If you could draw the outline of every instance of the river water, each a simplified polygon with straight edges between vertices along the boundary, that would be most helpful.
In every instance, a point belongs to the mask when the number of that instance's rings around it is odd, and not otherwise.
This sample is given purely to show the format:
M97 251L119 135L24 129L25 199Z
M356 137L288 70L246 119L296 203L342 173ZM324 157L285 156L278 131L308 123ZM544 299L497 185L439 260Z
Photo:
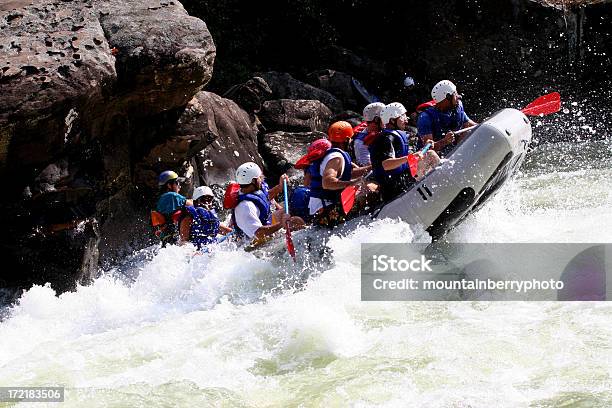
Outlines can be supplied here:
M309 276L304 287L289 289L272 263L229 248L195 258L188 247L141 251L134 259L128 279L110 271L91 285L57 297L50 287L37 286L24 293L14 307L5 310L0 327L0 385L65 385L66 407L281 406L547 407L612 407L612 303L463 302L449 303L360 302L360 242L411 242L416 238L408 224L379 220L346 236L330 239L335 265L302 272ZM447 237L453 242L612 242L612 145L608 139L592 142L542 144L530 153L518 177L511 181L486 205Z

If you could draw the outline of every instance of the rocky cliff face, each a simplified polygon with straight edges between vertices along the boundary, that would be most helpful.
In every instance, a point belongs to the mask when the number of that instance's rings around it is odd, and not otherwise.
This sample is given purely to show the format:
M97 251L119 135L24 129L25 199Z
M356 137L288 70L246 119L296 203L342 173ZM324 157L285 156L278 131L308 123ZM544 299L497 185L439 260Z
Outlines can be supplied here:
M61 289L71 287L73 278L62 279L77 266L80 281L86 281L98 271L98 247L109 250L134 243L134 229L131 238L119 243L110 238L108 232L129 229L134 225L142 225L146 215L144 198L154 193L137 176L138 165L153 147L165 141L176 119L193 96L211 78L215 52L213 40L204 22L187 14L180 3L166 0L106 1L85 0L61 1L15 2L3 3L0 15L0 175L5 182L2 197L2 253L9 255L3 278L9 284L20 283L20 279L57 282Z

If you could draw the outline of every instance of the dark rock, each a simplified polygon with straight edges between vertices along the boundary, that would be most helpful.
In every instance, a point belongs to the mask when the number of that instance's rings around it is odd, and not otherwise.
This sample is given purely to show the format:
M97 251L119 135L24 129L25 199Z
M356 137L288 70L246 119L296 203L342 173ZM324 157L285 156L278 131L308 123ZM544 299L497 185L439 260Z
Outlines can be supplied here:
M332 118L332 122L341 121L346 121L350 123L353 127L363 122L363 116L360 114L356 112L352 111L345 111L341 113L337 115L336 115Z
M341 101L345 109L362 110L367 103L364 99L355 89L352 83L353 76L345 73L328 69L312 72L307 76L309 83L316 87L324 90L333 95Z
M326 132L332 116L332 112L328 107L318 100L297 100L282 99L280 100L266 101L258 115L262 123L268 131L282 130L295 132L318 131Z
M138 185L121 190L107 199L98 201L95 208L99 219L99 241L98 245L100 266L106 270L127 257L137 250L157 242L151 231L149 209L155 207L142 199L143 186ZM158 174L151 174L155 179Z
M195 134L207 134L207 140L213 141L204 148L197 147L198 152L193 158L196 164L196 177L198 177L198 185L204 185L216 184L223 185L229 181L235 179L235 171L237 167L248 161L252 161L262 165L262 161L258 153L257 142L257 128L250 116L233 101L209 92L199 92L189 104L179 122L177 133L180 137L190 137Z
M16 241L8 242L3 245L5 254L3 278L6 286L11 286L27 288L32 284L33 277L30 271L36 271L36 277L35 282L42 284L50 282L55 290L62 292L75 289L76 284L86 285L99 275L98 262L99 258L98 247L100 237L97 222L93 219L86 219L79 222L50 224L43 230L37 231L29 237L28 246L22 246ZM20 273L15 273L11 268L18 268Z
M252 161L262 165L257 149L257 129L250 116L233 101L209 92L199 92L189 103L180 117L174 134L152 149L138 166L136 179L152 187L156 182L155 176L165 168L183 168L183 173L192 184L197 181L196 185L224 184L234 179L236 167L245 162ZM190 194L192 191L183 191Z
M260 151L270 173L268 176L275 178L284 173L289 175L298 177L303 175L302 170L293 169L293 166L299 158L306 154L308 145L315 140L322 138L326 138L326 134L322 132L292 132L276 131L278 132L268 133L263 136L260 146Z
M34 188L35 192L43 193L57 190L56 189L55 186L62 178L66 178L69 174L68 169L68 165L66 161L60 161L62 162L49 164L35 179Z
M193 96L211 77L215 48L205 23L188 15L178 1L168 2L151 11L151 1L87 0L60 1L42 0L37 2L12 1L0 7L0 94L0 176L8 180L1 202L4 209L1 221L6 230L0 243L11 272L7 280L27 277L32 282L44 283L44 279L51 279L45 271L62 271L68 280L82 276L91 268L97 269L97 246L100 239L106 257L126 243L113 236L123 230L122 239L148 216L145 198L155 193L136 178L134 172L143 156L167 137L180 112ZM69 237L80 225L91 225L72 245ZM38 258L39 262L22 262L41 248L51 248ZM60 259L50 254L67 252L72 255ZM25 201L16 201L13 197L23 197ZM11 15L11 23L3 23Z
M272 98L273 93L272 91L264 79L260 77L255 77L245 82L247 83L235 85L226 92L223 96L234 101L249 113L254 113L260 111L263 102Z
M316 100L321 102L334 112L338 112L342 110L342 104L338 99L328 92L293 78L290 74L286 73L270 71L270 72L261 73L257 75L263 78L272 90L274 99Z
M139 113L142 115L159 112L186 104L194 94L185 90L195 90L210 80L216 51L210 34L205 23L200 19L188 16L181 4L177 0L154 10L149 10L148 5L152 2L144 0L126 2L118 0L99 0L95 2L101 16L100 20L109 48L117 48L116 64L119 84L128 91L130 100L140 99ZM142 104L143 99L149 102Z
M332 69L347 73L348 74L363 79L366 86L376 83L390 76L388 64L384 62L374 59L365 54L360 54L346 48L335 45L324 48L323 53L323 59Z

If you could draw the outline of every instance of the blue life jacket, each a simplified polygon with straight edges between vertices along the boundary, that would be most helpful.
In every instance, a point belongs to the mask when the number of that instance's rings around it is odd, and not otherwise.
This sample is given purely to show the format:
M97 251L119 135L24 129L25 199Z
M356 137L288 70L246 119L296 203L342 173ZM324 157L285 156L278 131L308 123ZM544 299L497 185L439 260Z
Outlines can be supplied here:
M216 241L216 235L218 234L220 222L214 211L208 210L204 208L200 207L186 206L185 208L192 217L192 220L189 240L200 250L202 246Z
M409 147L409 137L404 131L387 129L383 129L378 137L384 137L389 134L392 134L395 139L401 143L401 147L400 151L395 150L396 158L407 156L410 152ZM402 174L408 171L409 173L409 167L407 161L397 168L390 170L386 170L383 168L382 163L372 163L374 175L377 181L382 182L385 178L386 175L397 175ZM378 143L374 142L370 147L370 151L371 153L378 148Z
M353 140L359 140L363 141L368 134L368 132L367 127L366 129L362 131L355 134L353 138Z
M464 113L463 104L459 102L458 106L450 111L450 122L442 124L442 116L446 115L435 107L431 107L420 113L429 117L432 123L432 135L435 141L442 139L448 131L457 131L462 127L464 123L462 120ZM422 148L424 146L420 137L418 148Z
M351 179L352 169L350 154L338 148L330 148L321 158L313 162L309 167L309 172L311 176L310 193L310 197L318 198L324 201L324 207L325 205L325 201L333 203L339 202L341 190L327 190L323 188L323 178L320 169L321 164L328 155L334 152L337 152L342 154L344 161L344 169L342 175L338 178L342 181L348 181Z
M309 201L311 194L311 189L305 186L298 186L292 193L289 200L290 214L293 215L303 217L309 217Z
M272 218L271 205L268 196L269 188L266 182L263 182L261 189L252 193L242 194L241 192L238 197L238 203L246 200L252 202L256 206L259 211L259 219L262 225L266 226L271 224ZM239 236L244 234L236 223L235 227Z

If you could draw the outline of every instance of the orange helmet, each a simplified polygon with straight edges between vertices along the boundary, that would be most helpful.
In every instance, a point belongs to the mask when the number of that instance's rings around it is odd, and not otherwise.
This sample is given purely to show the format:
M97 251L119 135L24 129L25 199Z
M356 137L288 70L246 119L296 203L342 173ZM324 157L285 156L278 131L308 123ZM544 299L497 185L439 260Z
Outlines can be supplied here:
M334 123L329 127L328 132L328 137L331 142L336 142L341 143L346 142L352 138L353 134L353 128L348 122L344 121L339 121Z

